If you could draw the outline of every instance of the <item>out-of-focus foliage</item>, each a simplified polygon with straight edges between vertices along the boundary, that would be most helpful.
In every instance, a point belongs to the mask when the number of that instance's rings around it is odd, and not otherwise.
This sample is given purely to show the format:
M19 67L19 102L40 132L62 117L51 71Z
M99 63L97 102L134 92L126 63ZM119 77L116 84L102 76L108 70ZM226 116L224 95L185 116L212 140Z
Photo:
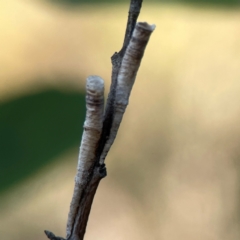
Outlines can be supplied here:
M28 176L54 159L68 149L79 144L82 129L81 128L85 112L84 99L84 95L76 92L61 92L54 90L50 90L25 96L0 104L0 160L0 191L4 190Z
M132 92L130 101L116 140L106 160L108 175L101 183L96 195L89 221L86 239L127 240L163 239L174 240L240 240L240 206L239 202L240 186L240 130L239 126L240 112L240 80L240 13L239 9L209 8L177 4L147 4L151 1L145 0L139 20L154 23L157 27L148 45ZM10 0L1 2L0 13L0 37L2 45L0 57L0 100L6 104L17 96L35 92L38 86L53 86L58 89L69 85L80 92L84 85L84 78L91 74L101 75L106 82L106 94L109 88L111 69L110 56L121 47L126 22L128 3L115 5L111 4L73 5L71 9L56 7L58 4L49 4L50 0ZM41 133L35 136L45 136L46 143L39 144L39 138L28 140L30 152L33 145L37 154L43 155L44 148L55 147L54 138L65 153L57 152L55 156L44 153L49 161L42 159L44 166L39 163L37 173L21 181L19 185L0 196L0 239L9 240L44 239L43 229L53 230L58 236L63 236L74 184L74 179L83 117L79 120L74 137L78 136L71 149L64 148L65 131L69 131L73 122L62 124L58 123L62 110L67 121L74 115L63 110L70 104L52 104L50 100L41 105L26 96L33 107L21 110L22 104L12 107L4 126L9 126L14 116L18 131L23 134L20 125L24 126L32 124L30 110L35 114L38 107L40 113L47 115L43 120L45 134ZM86 108L80 106L84 99L80 97L71 103L75 105L74 117ZM55 125L48 122L50 108L58 118L54 120ZM5 144L3 137L14 145L14 133L11 138L1 133L0 140ZM4 175L11 179L13 166L5 169ZM19 154L14 161L7 160L20 171L21 163L17 164ZM19 116L26 115L24 124ZM25 142L20 142L18 147L22 146ZM37 130L29 127L33 133ZM42 146L38 150L36 143Z
M169 0L171 1L163 0L150 0L148 2L170 3L181 3L200 4L205 4L210 5L208 4L215 5L224 5L228 6L235 5L233 6L240 5L240 1L238 0ZM80 4L87 4L91 3L95 4L104 3L118 3L129 2L129 0L47 0L56 3L73 4L75 5Z

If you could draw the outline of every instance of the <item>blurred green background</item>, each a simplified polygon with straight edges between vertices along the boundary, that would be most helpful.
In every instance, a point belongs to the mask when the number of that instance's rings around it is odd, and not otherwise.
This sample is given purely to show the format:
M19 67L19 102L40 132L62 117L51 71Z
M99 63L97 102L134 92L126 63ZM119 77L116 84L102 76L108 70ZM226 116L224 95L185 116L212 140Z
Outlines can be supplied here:
M35 172L40 168L47 164L68 149L79 144L79 140L82 132L81 126L83 122L85 113L85 108L84 93L76 92L66 92L49 89L38 93L25 95L5 102L0 105L0 137L0 160L1 158L0 167L1 175L0 184L0 191L6 190ZM69 129L67 126L71 126Z
M108 177L102 181L97 193L90 218L86 239L125 239L208 240L237 240L240 236L239 226L240 214L239 195L240 191L239 182L240 130L239 126L240 110L239 104L240 98L240 17L239 0L222 1L196 1L184 0L180 1L144 1L139 20L155 23L157 27L151 38L141 65L128 108L115 143L107 159ZM58 235L65 236L65 226L74 183L74 178L85 113L85 80L88 75L99 75L105 79L106 97L110 85L111 67L110 56L121 48L128 11L128 1L10 0L0 3L0 37L1 41L0 66L0 235L3 240L44 239L43 229L50 229Z

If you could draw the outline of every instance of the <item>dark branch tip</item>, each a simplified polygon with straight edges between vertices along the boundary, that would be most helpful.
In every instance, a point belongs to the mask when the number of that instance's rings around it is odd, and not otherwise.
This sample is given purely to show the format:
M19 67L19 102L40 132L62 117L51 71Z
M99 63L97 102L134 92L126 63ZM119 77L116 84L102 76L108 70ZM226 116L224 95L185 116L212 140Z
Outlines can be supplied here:
M45 230L44 231L47 237L51 240L67 240L65 239L64 238L55 236L52 232Z

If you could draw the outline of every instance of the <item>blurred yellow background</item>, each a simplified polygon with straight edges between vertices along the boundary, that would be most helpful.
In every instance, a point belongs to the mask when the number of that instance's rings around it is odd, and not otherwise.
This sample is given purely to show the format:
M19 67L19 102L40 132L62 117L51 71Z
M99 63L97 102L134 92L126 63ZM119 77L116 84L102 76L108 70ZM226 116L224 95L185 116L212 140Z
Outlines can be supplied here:
M240 10L236 8L197 7L188 5L148 3L145 1L138 21L146 21L157 26L147 47L120 131L107 159L108 176L100 184L94 201L85 239L90 240L132 240L136 239L141 240L236 240L240 238L240 206L239 202L240 188L239 158L240 154ZM106 97L110 85L111 67L110 58L114 52L120 50L123 39L129 4L78 5L73 8L50 4L44 1L24 0L9 0L1 2L0 13L0 122L5 124L0 131L1 182L10 184L0 192L0 237L5 240L46 239L42 230L47 229L61 236L65 236L66 221L73 189L84 111L84 90L85 78L89 75L99 75L105 79L106 87ZM43 145L38 145L27 162L25 153L18 155L21 151L21 141L11 124L19 121L19 116L10 115L16 111L12 103L27 96L26 101L31 108L18 109L27 130L29 123L33 124L31 132L37 127L31 117L34 111L42 111L37 107L47 108L50 113L54 106L62 111L65 119L74 119L74 113L78 116L73 135L68 135L68 131L73 131L71 122L63 122L60 130L56 127L55 132L62 131L61 136L35 135L29 139L29 144L41 140ZM70 117L64 109L69 109L71 104L63 108L64 100L60 104L57 96L55 106L45 98L40 98L41 105L34 105L31 99L47 91L52 91L68 99L75 94L70 103L74 102L76 106ZM13 176L29 166L39 157L40 166L32 168L18 180L10 181ZM60 139L66 140L56 151L42 156L43 150L50 149ZM14 144L19 147L12 159L7 156L14 151L11 136L17 137ZM40 123L50 115L36 117ZM46 123L44 128L39 130L50 132ZM26 153L33 148L26 144ZM57 118L51 126L59 123ZM70 142L74 134L75 140ZM5 151L6 146L11 150ZM78 108L82 115L78 115ZM7 143L6 136L10 136Z

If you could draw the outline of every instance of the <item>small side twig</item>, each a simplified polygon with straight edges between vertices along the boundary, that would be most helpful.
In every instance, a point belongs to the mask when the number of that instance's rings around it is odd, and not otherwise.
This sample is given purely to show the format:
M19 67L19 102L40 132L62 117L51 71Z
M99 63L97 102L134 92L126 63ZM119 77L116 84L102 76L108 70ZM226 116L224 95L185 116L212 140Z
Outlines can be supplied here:
M77 174L75 180L75 186L72 200L68 217L66 240L83 240L91 207L95 193L99 184L100 180L106 176L105 160L106 156L114 141L121 122L123 115L128 104L130 94L147 44L151 34L155 28L155 25L150 25L146 23L136 23L142 4L142 0L131 0L127 25L124 41L122 48L118 53L116 52L112 57L112 81L106 105L105 113L103 118L103 96L104 84L102 79L97 76L88 76L86 90L87 90L86 101L87 110L78 163ZM44 231L50 240L65 240L64 238L58 237L48 231Z
M52 232L46 230L44 231L47 237L51 240L67 240L65 239L64 238L55 236Z

